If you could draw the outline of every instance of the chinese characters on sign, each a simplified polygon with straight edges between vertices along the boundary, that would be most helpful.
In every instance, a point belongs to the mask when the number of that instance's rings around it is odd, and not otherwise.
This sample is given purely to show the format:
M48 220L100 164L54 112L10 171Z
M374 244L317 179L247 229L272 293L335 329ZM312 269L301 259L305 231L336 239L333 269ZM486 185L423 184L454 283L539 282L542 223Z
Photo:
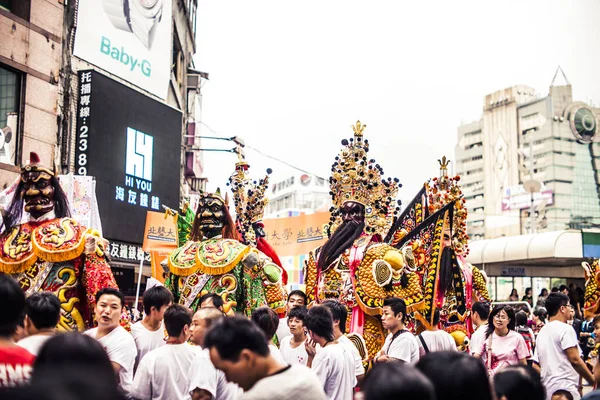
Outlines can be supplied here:
M324 244L327 238L325 232L325 228L329 221L330 214L327 211L314 214L283 218L271 219L264 220L266 238L269 243L275 250L279 256L296 256L306 254L315 248Z
M108 246L107 251L112 261L119 261L134 262L139 263L143 259L145 264L150 264L150 254L143 251L141 246L115 241L111 241Z
M91 99L92 75L92 71L79 71L78 75L79 89L79 97L77 117L77 133L76 137L75 170L77 175L88 175L88 169L89 129L91 117Z

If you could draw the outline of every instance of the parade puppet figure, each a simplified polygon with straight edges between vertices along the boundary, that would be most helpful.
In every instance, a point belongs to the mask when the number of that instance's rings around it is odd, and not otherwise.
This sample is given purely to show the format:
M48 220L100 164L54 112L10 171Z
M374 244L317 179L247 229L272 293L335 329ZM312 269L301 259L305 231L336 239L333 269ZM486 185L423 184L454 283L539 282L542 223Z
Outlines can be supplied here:
M382 347L385 337L380 318L384 299L392 296L404 298L409 312L419 308L423 300L421 286L417 275L413 273L414 261L409 246L398 250L382 242L382 237L390 227L395 214L399 209L396 205L396 198L399 186L397 179L383 179L383 169L372 159L368 159L369 142L362 137L365 126L358 121L354 127L354 138L342 141L343 148L333 164L330 186L333 203L329 228L329 239L323 246L309 253L305 271L306 293L310 303L318 303L329 298L337 299L347 306L350 316L346 331L353 333L354 342L360 350L361 342L366 344L365 358L372 358Z
M92 326L94 320L95 296L98 290L107 287L118 288L104 253L106 243L97 232L86 228L71 218L67 199L59 184L54 171L42 165L36 153L30 153L30 163L21 168L20 179L12 199L5 211L0 229L0 272L13 275L27 295L40 291L54 292L61 302L61 313L58 329L62 331L82 331Z
M265 177L257 182L252 180L249 175L249 165L246 161L240 146L238 146L236 150L238 157L234 172L230 177L229 182L233 195L234 204L236 213L236 224L242 242L247 245L257 249L271 259L271 261L279 267L281 272L283 286L287 285L288 276L278 256L272 246L267 242L265 233L263 220L265 207L268 203L268 198L264 195L269 183L269 176L273 171L269 168Z
M600 267L599 260L595 259L592 264L583 261L582 266L584 270L585 282L584 301L583 314L585 319L600 314Z
M249 316L254 309L267 305L280 313L285 307L280 268L271 262L269 258L259 251L239 241L238 231L228 211L228 202L218 190L214 193L202 193L197 208L191 232L190 241L172 252L168 258L170 274L164 285L172 291L176 302L194 310L199 308L199 298L206 293L217 293L224 301L224 311L229 314L242 313Z

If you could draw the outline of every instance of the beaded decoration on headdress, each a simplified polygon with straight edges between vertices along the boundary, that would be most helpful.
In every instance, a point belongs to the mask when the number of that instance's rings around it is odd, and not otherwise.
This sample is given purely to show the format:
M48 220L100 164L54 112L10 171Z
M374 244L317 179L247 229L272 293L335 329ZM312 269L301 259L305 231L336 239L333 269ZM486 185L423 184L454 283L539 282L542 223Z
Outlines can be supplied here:
M269 181L269 174L273 173L271 169L267 169L267 175L262 179L257 182L251 180L248 173L249 165L245 160L242 152L238 145L237 153L239 161L236 164L234 173L230 176L229 181L232 190L239 232L242 236L243 242L248 245L256 246L256 236L252 225L257 222L262 220L268 200L265 196Z
M453 235L452 241L457 254L465 256L469 253L468 244L469 238L467 234L467 226L466 222L467 216L467 210L465 206L465 200L461 189L458 183L460 180L460 176L448 177L448 166L450 162L445 156L439 161L440 167L440 176L432 178L425 184L428 196L428 205L430 215L442 208L449 203L454 202Z
M354 137L347 140L342 141L343 148L332 166L332 175L330 179L330 192L333 202L329 227L330 235L341 224L340 209L346 202L351 201L357 202L365 206L365 232L369 234L377 234L385 236L399 210L395 203L399 187L402 187L397 178L383 178L384 172L380 165L376 163L374 159L368 159L369 143L363 137L363 131L367 126L358 121L353 127Z

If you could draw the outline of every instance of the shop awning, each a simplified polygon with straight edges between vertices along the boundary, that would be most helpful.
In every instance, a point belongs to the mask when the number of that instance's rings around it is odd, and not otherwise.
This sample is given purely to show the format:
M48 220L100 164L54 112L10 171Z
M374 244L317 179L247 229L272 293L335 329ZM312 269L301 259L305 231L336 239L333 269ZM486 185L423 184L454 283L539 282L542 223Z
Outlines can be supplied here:
M558 266L584 259L583 248L583 238L581 230L563 230L535 234L506 237L470 242L469 246L470 250L467 261L475 265L487 265L497 263L505 265L515 264L524 265L553 265Z

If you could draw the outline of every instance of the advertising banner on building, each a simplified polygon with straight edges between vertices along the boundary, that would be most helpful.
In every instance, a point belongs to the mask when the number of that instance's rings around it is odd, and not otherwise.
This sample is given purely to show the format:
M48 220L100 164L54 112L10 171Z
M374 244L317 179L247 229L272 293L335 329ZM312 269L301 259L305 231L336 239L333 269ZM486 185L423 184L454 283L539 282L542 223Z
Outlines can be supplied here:
M74 50L74 55L115 75L161 98L166 100L170 78L172 35L172 0L79 0L77 23Z
M293 217L269 219L264 220L266 239L280 257L295 256L305 255L310 251L324 244L327 239L325 232L325 228L329 222L330 212L320 212L312 214Z
M80 90L78 102L75 159L75 174L88 175L96 177L96 193L104 237L110 239L142 245L147 211L161 211L162 205L175 206L179 204L181 146L180 141L182 117L179 111L123 85L95 71L79 71Z
M504 190L502 202L502 211L523 209L531 207L531 194L524 189L523 185L519 185L519 186L508 188ZM543 184L540 191L533 194L533 202L534 207L544 203L548 206L554 204L554 195L553 190L548 188Z

